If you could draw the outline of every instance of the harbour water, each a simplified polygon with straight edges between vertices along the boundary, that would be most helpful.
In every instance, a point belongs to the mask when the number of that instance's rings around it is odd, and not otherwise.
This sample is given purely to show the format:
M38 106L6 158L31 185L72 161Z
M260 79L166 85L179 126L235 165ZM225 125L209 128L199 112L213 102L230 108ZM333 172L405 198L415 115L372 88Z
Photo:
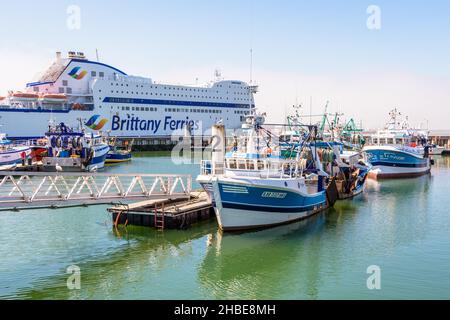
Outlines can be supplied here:
M338 299L450 299L450 157L437 158L432 175L414 179L375 182L370 181L364 194L354 199L337 203L335 207L307 221L258 232L221 235L214 221L199 224L188 230L168 230L163 233L140 227L122 227L115 232L105 206L14 212L0 212L0 299ZM173 166L168 155L142 155L133 159L132 163L110 168L108 172L189 173L195 177L199 170L199 165ZM68 290L66 268L72 265L78 266L81 271L81 290ZM381 267L381 290L368 290L366 282L368 277L367 268L373 265Z

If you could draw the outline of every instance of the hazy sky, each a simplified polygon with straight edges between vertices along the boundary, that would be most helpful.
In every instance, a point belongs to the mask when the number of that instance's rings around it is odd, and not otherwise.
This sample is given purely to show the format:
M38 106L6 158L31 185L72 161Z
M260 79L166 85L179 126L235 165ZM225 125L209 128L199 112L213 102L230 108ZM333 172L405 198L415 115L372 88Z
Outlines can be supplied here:
M261 86L256 100L258 108L268 112L273 121L282 121L294 103L304 103L305 113L309 113L310 96L313 98L313 113L323 112L325 101L330 100L330 111L340 111L363 122L368 129L383 126L390 108L397 107L410 116L412 124L427 123L434 129L450 129L450 1L357 0L315 1L198 0L132 1L64 1L42 0L37 1L10 1L2 3L2 18L0 22L0 94L5 94L10 89L20 89L53 60L55 52L74 50L86 52L91 59L95 59L95 48L99 50L101 61L117 67L130 74L151 77L156 81L185 84L204 83L214 79L214 69L220 69L224 78L250 81L250 47L254 52L254 65L253 78ZM374 21L367 10L370 5L377 5L381 11L380 29L368 29L367 20ZM73 15L66 13L69 5L78 5L81 11L80 28L73 29Z

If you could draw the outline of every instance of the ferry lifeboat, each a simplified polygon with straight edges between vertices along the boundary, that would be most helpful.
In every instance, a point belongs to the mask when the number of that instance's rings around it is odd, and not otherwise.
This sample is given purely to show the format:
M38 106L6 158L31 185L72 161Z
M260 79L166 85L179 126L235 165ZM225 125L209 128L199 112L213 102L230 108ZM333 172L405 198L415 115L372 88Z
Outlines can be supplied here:
M16 92L11 95L14 100L25 101L34 101L38 100L39 96L38 94L30 93Z
M53 103L62 103L67 101L67 96L64 94L45 94L41 96L41 98L42 102Z

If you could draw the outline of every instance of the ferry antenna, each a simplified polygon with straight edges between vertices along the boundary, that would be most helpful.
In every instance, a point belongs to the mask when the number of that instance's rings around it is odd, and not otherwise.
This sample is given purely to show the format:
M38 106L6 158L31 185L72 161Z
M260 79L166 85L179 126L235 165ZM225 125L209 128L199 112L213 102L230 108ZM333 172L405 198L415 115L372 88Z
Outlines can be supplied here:
M253 82L253 48L251 48L250 51L250 86Z

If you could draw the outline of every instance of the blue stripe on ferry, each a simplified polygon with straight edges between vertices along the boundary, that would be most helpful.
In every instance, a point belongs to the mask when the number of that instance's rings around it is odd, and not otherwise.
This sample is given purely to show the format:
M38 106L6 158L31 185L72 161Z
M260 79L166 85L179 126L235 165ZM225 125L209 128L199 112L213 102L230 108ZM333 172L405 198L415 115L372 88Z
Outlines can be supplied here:
M58 74L58 78L66 71L73 62L76 63L81 63L92 64L106 67L111 69L117 72L122 75L126 76L127 74L124 72L118 69L106 64L98 62L80 59L71 59L71 60L66 67L63 72L59 75ZM53 84L56 82L50 81L46 82L35 82L29 83L25 86L30 87L31 87L49 84Z
M72 59L71 62L80 63L84 63L97 65L106 67L111 69L121 74L122 75L126 76L127 74L124 72L116 68L106 64L94 61L79 59Z
M55 82L34 82L32 83L28 83L27 82L26 87L33 87L43 85L49 84L53 84Z
M70 110L59 110L41 109L18 109L4 108L0 108L0 112L12 112L31 113L58 113L63 114L61 113L66 113L66 114L70 112Z
M155 105L178 106L184 106L207 107L234 108L249 108L251 104L239 104L225 103L207 102L185 101L166 100L146 99L124 98L105 97L103 101L105 103L111 103L132 104ZM252 104L252 109L256 105Z

